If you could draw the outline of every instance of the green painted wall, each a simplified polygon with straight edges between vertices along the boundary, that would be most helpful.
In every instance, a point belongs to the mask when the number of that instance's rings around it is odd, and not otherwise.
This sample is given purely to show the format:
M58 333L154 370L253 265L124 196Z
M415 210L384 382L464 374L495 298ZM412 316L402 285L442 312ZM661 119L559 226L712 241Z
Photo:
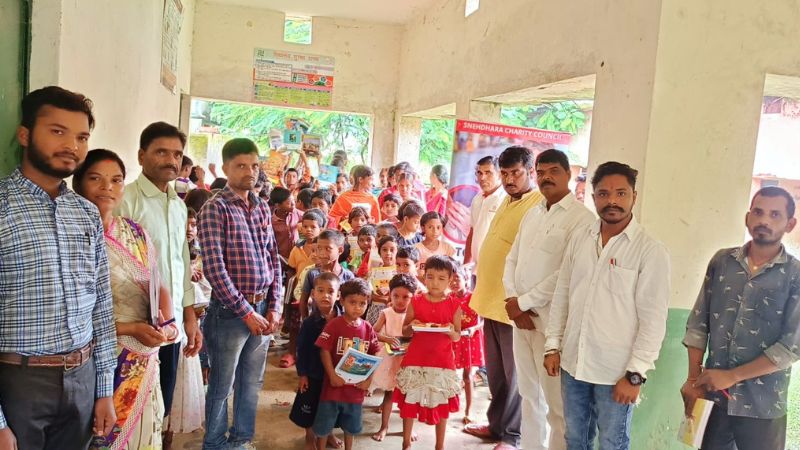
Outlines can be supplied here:
M666 337L656 364L656 370L651 373L642 391L640 405L635 409L632 427L632 449L673 450L684 450L688 448L677 441L678 430L683 413L683 404L679 391L686 378L687 370L687 353L681 342L684 335L689 309L670 308L668 317Z
M3 36L0 40L0 176L6 175L19 163L19 149L15 137L15 132L20 119L19 104L27 88L29 28L29 0L5 0L0 3L0 28L3 32Z

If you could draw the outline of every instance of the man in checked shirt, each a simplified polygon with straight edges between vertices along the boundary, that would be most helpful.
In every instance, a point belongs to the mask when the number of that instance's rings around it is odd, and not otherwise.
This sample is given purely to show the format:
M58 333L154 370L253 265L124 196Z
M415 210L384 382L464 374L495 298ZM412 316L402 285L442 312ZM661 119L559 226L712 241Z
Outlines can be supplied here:
M17 138L23 149L21 165L9 176L0 181L0 355L0 449L86 449L93 434L108 435L116 419L112 398L116 344L108 263L103 228L97 207L67 188L63 179L69 177L86 157L90 132L94 124L91 101L82 95L52 86L30 92L22 101L22 122L17 131Z
M211 369L206 400L206 430L203 449L234 448L253 449L251 441L255 432L255 417L259 391L262 386L270 333L274 331L282 312L282 278L276 242L271 225L271 213L266 203L251 192L259 175L258 149L255 143L247 139L237 138L226 143L222 148L223 169L228 179L226 187L206 204L202 210L199 223L199 235L205 275L213 288L212 298L204 326ZM231 392L235 392L233 425L228 436L227 398Z

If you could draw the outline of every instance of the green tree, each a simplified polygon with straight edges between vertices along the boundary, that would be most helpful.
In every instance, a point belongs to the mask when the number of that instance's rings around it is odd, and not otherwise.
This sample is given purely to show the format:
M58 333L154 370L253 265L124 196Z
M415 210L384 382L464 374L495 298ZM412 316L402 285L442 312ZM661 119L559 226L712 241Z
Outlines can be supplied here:
M553 131L566 132L576 135L586 123L586 116L577 101L567 101L566 102L552 103L537 105L503 106L501 110L501 122L507 125L536 128Z
M438 164L443 164L449 168L451 163L454 141L455 123L455 119L427 119L422 121L422 127L420 141L420 164L422 173L429 173L431 167Z
M288 119L295 118L305 120L310 126L308 133L322 135L323 146L321 151L324 161L329 161L334 151L338 149L345 150L352 164L369 164L369 134L371 126L371 118L367 115L335 113L336 112L299 110L277 107L221 102L209 102L209 120L218 125L221 133L227 135L246 136L252 139L263 149L269 148L269 132L273 129L284 130Z

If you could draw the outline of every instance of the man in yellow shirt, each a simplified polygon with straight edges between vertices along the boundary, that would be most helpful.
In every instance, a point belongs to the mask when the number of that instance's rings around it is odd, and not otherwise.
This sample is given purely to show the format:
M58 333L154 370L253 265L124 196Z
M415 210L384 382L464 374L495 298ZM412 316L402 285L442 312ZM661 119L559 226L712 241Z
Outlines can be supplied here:
M504 150L499 157L500 176L504 189L508 195L497 211L479 253L481 269L471 303L475 311L484 318L486 365L489 385L492 398L487 414L489 424L473 424L466 427L465 432L483 438L500 441L494 450L509 450L518 448L520 443L521 399L517 387L513 351L513 330L505 308L505 290L502 283L505 261L515 239L521 221L527 211L542 201L543 197L538 191L534 191L534 156L531 150L524 147L513 146ZM513 321L519 328L532 327L532 312L526 312Z

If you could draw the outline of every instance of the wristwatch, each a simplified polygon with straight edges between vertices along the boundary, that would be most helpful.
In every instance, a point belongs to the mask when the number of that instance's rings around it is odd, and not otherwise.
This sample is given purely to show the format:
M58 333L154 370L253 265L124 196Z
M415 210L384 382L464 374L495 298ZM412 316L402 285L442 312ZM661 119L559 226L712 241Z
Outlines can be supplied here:
M635 372L627 371L625 376L628 381L629 381L631 385L636 386L643 385L646 381L646 379L640 374Z

